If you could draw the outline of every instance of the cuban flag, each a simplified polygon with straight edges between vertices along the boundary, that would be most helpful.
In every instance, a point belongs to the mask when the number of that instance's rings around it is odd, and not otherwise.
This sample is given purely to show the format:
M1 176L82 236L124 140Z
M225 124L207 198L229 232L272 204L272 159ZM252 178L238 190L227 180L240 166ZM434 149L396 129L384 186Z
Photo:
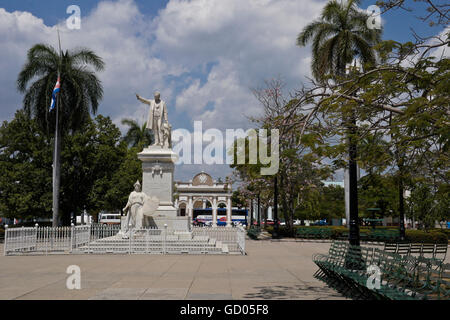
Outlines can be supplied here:
M56 102L56 95L60 90L60 78L59 75L55 86L52 93L52 97L51 104L49 110L50 111L51 111L55 108Z

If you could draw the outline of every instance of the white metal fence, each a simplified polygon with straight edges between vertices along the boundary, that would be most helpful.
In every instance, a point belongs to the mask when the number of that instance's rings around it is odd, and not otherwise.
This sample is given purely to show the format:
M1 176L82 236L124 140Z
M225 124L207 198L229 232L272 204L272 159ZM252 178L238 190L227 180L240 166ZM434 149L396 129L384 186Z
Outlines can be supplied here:
M4 255L26 254L73 253L100 254L110 253L117 254L123 253L132 254L174 254L178 253L199 254L203 253L210 254L235 253L245 254L245 230L241 227L220 227L216 228L208 227L202 228L194 226L192 233L173 230L148 228L133 230L124 236L120 231L120 225L106 225L92 224L90 225L63 227L51 227L5 228Z
M245 240L246 232L245 228L241 226L231 227L197 227L192 227L192 231L194 238L199 236L208 237L227 245L231 251L239 251L243 254L245 254Z

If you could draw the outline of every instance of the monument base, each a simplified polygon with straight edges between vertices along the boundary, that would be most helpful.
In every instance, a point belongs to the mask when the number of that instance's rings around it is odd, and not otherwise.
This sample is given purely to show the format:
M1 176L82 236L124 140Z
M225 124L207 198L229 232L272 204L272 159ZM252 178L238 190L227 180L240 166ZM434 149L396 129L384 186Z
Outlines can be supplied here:
M170 230L173 230L185 232L190 232L190 226L189 222L188 217L176 216L172 217L156 216L153 217L146 217L146 222L147 226L163 230L166 228Z
M142 161L143 179L143 186L142 191L149 196L158 198L160 202L158 208L153 216L155 219L160 220L164 218L169 219L168 224L172 225L171 219L177 218L177 211L173 204L173 191L174 185L173 181L174 169L174 164L178 156L170 149L155 145L147 147L140 153L138 154L138 158Z
M164 230L167 227L168 230L173 230L183 232L189 232L191 231L189 222L189 218L185 216L178 216L160 216L144 217L143 228L156 228L160 230ZM125 233L126 227L125 225L126 221L126 217L122 217L121 222L121 229L122 233Z

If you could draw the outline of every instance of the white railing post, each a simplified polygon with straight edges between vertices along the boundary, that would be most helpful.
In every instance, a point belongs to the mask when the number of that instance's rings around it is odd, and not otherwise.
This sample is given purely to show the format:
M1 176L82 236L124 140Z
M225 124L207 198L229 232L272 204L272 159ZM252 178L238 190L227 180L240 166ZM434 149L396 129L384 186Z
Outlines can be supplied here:
M129 234L129 254L132 254L132 238L134 234L134 229L130 229Z
M22 226L21 231L21 247L20 245L21 251L24 251L25 235L24 234L24 226Z
M8 231L8 226L6 223L5 227L5 231L4 244L4 256L8 255L7 254L8 244L8 235L9 229Z
M91 234L91 224L90 224L87 229L88 229L88 236L86 240L88 241L88 254L90 254L90 250Z
M35 225L35 231L34 240L35 244L34 249L36 252L38 248L38 228L39 226L37 222Z
M150 229L147 229L146 232L145 242L146 244L146 253L149 253L149 247L148 249L149 241L149 233Z
M130 223L128 226L129 243L129 248L128 253L131 254L131 239L133 235L132 225Z
M71 225L71 230L70 234L71 232L70 239L70 252L72 252L74 247L74 238L75 228L73 222Z
M206 230L205 228L207 227L203 226L202 228L203 240L203 254L206 254L206 240L205 242L206 234Z
M163 254L166 254L166 248L167 242L166 244L167 238L167 224L164 224L164 233L163 248Z

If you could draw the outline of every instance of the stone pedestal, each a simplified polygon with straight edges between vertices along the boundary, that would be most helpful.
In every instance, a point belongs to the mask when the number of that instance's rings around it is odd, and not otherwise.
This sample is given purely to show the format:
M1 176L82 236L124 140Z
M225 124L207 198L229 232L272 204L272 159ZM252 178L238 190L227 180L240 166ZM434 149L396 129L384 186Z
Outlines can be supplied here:
M188 231L189 225L187 217L178 217L176 208L174 206L173 200L174 178L174 164L177 160L177 154L170 149L165 149L159 146L150 146L137 155L142 162L143 175L142 182L142 191L150 197L155 196L160 200L159 206L155 214L151 217L146 218L147 225L157 227L163 229L166 223L168 229L184 230Z

